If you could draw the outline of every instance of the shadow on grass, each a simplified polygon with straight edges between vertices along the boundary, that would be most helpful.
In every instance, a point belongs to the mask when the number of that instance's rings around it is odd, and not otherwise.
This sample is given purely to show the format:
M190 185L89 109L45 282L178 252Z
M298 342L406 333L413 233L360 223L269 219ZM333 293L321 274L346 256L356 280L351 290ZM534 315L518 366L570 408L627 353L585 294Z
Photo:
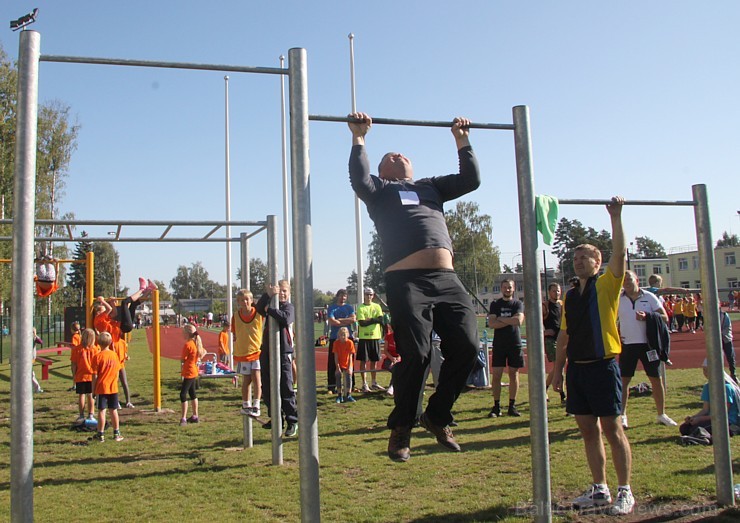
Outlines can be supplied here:
M433 515L423 516L409 521L413 523L442 523L480 521L497 521L510 517L526 515L518 512L517 510L509 507L497 505L489 508L473 512L467 512L449 513L441 515Z

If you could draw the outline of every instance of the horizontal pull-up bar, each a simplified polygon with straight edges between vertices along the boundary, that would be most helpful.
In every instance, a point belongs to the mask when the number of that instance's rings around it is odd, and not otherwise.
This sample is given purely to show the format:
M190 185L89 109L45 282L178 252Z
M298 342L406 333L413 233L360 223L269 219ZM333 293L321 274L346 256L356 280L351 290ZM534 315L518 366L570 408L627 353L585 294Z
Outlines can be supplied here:
M372 124L400 125L413 126L450 128L452 125L452 121L429 121L402 119L380 118L372 117ZM309 120L316 121L334 122L355 123L361 123L365 120L355 118L323 115L309 115ZM468 128L503 130L514 130L514 124L479 123L471 123Z
M50 263L60 263L81 264L85 264L87 261L84 259L54 259L56 260L51 260ZM12 263L12 259L0 259L0 263L5 263L9 264Z
M624 205L662 206L695 206L695 201L673 201L651 200L625 200ZM611 203L611 199L607 200L595 199L562 199L558 198L558 203L566 205L605 205Z
M158 236L154 237L115 237L111 236L103 237L82 237L72 238L62 237L38 236L33 239L37 242L54 242L58 243L81 242L128 242L151 243L174 243L178 242L187 243L224 243L226 242L237 243L241 241L240 237L223 238L217 237L162 237ZM0 236L0 241L13 241L13 236ZM247 237L251 237L259 231Z
M288 75L290 70L281 68L265 67L236 66L220 64L205 64L181 62L149 61L144 60L97 58L93 57L81 57L50 55L40 55L39 60L47 62L88 64L97 65L112 65L146 67L161 68L217 71L226 72L234 72Z

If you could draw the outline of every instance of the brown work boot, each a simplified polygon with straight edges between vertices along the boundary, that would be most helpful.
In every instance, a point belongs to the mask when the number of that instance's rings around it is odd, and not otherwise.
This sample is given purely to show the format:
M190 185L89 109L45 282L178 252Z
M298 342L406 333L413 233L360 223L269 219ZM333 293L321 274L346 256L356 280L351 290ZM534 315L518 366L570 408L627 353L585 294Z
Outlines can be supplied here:
M408 461L410 457L410 446L411 426L399 426L391 429L388 445L388 455L393 461L402 462Z
M460 446L456 443L451 429L447 426L442 427L434 424L429 419L426 413L423 413L419 419L421 425L436 436L437 441L443 446L453 452L460 452L461 450Z

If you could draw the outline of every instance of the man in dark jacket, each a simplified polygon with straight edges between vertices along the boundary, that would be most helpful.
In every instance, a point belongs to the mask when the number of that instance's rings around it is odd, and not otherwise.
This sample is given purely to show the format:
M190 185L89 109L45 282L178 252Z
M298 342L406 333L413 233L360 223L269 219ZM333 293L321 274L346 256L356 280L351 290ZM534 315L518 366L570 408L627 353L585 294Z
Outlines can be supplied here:
M262 315L277 321L280 334L280 387L281 409L287 425L283 437L294 437L297 433L298 419L295 395L293 387L292 362L294 351L292 340L291 326L295 318L295 308L289 301L290 297L290 285L288 281L282 280L276 285L269 286L256 305L257 311ZM270 386L271 380L269 350L269 320L265 325L260 362L263 371L262 380L263 399L270 413ZM277 293L280 306L276 309L269 307L269 302ZM271 428L271 420L264 427Z

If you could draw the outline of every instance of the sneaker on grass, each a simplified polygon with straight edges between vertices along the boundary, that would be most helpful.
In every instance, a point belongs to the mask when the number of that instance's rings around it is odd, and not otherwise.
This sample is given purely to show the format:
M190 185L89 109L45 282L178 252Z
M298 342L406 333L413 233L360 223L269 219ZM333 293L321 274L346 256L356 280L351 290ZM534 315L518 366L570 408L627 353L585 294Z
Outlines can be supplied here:
M522 415L514 405L509 405L507 415L510 416L515 417L519 417Z
M629 514L633 511L635 503L634 497L630 489L626 488L619 488L616 500L610 511L612 515L625 515Z
M380 385L376 382L375 381L372 385L371 389L374 391L385 391L386 389L382 386Z
M118 442L123 441L124 437L119 433L121 432L115 431L113 437L114 437L114 441Z
M501 414L501 409L499 405L494 405L494 406L491 410L488 415L489 418L492 418L501 417L502 413Z
M580 509L606 505L610 504L612 500L608 487L604 485L592 484L587 490L573 500L572 505L576 508Z
M629 428L628 421L626 414L624 414L620 416L620 419L623 430L624 428L625 430Z
M678 425L676 421L675 421L669 417L664 413L664 414L659 415L656 420L658 424L662 424L666 426L676 426Z
M296 436L298 428L298 426L297 422L295 423L288 423L287 427L284 434L284 437L292 437Z
M360 392L366 393L370 392L370 389L367 383L363 383L362 388L361 386Z

